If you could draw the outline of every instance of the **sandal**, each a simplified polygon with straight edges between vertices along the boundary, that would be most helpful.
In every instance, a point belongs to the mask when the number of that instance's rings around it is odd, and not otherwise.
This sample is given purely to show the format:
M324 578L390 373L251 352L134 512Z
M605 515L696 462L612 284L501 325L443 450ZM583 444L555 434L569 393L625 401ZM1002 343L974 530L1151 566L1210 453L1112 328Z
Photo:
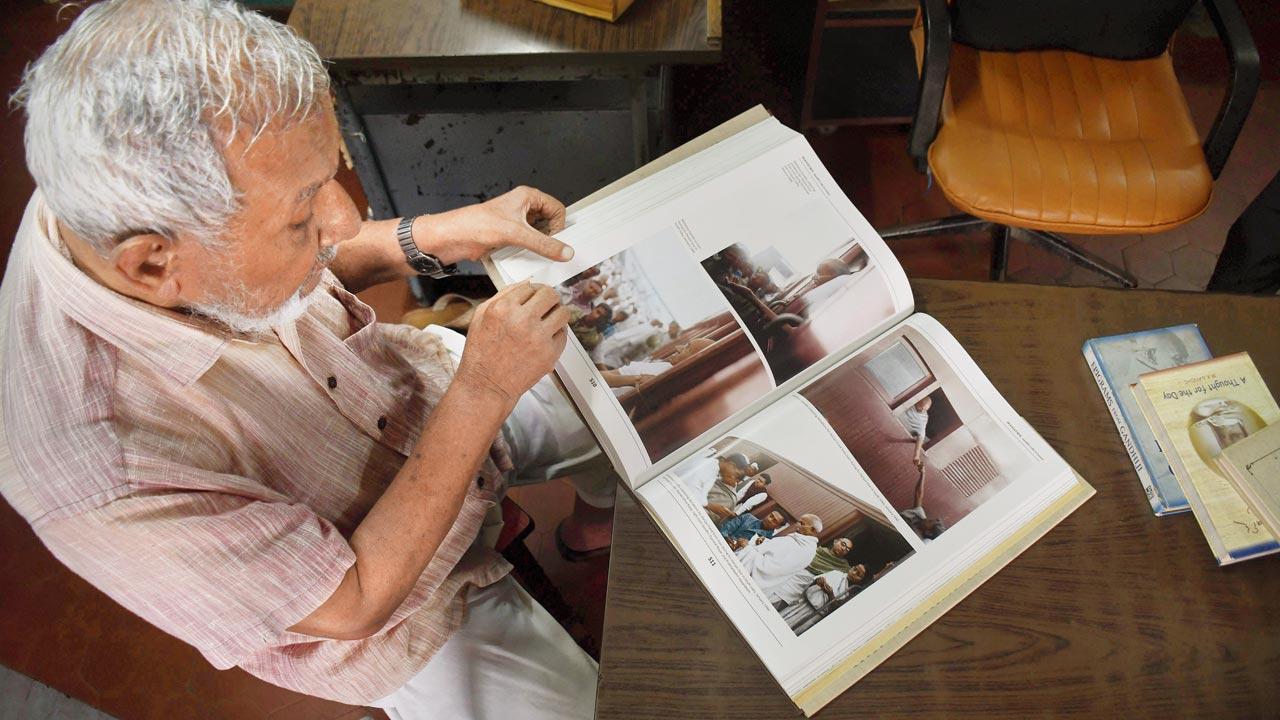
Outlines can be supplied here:
M583 562L591 559L608 555L611 549L611 545L608 545L590 550L582 551L571 548L566 544L562 537L561 530L564 521L557 525L553 533L557 549L561 555L566 561L573 562Z

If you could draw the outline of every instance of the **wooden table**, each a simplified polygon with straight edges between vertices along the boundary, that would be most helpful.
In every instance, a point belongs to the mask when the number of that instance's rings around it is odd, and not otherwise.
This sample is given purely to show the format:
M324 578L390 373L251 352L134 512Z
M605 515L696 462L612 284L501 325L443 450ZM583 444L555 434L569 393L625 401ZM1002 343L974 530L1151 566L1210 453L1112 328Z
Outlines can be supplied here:
M1010 403L1099 491L1094 498L967 599L818 714L817 718L960 717L1276 717L1280 707L1280 557L1274 556L1218 568L1191 514L1154 518L1079 349L1091 337L1196 321L1215 355L1248 350L1274 393L1280 389L1280 299L1188 293L1063 288L940 281L915 281L917 308L936 317L953 333ZM598 718L776 718L801 716L634 501L623 493L618 504L606 612L598 706Z
M652 65L707 62L720 49L719 2L704 0L637 0L617 23L609 23L528 0L357 0L298 0L288 24L315 44L321 56L345 66L405 71L416 65L423 67L506 65L514 67L590 62Z

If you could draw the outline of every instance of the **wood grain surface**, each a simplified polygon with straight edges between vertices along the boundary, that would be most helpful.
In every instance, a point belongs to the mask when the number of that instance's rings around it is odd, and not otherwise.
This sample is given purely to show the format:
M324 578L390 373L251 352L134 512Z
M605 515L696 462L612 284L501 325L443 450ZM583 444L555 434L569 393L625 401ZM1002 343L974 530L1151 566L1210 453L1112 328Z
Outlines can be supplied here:
M527 0L298 0L290 16L289 25L314 44L322 57L344 66L390 67L410 61L429 66L502 64L623 63L639 65L708 62L718 58L717 43L708 43L707 0L639 0L614 24Z
M1280 298L915 280L916 309L933 315L953 333L1010 403L1099 491L1095 497L1014 562L816 716L820 718L965 717L1138 717L1275 718L1280 706L1280 560L1274 556L1219 569L1191 514L1154 518L1080 350L1084 339L1195 321L1216 355L1248 350L1274 394L1280 386ZM607 602L597 717L602 718L681 718L802 717L642 511L624 492L618 504Z

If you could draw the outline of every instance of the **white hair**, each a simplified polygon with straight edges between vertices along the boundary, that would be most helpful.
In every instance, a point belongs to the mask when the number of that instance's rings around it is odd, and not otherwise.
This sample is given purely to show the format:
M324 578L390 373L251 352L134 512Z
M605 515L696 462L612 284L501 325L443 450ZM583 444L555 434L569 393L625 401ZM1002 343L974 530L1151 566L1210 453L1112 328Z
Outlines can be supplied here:
M822 532L824 526L822 520L815 514L811 513L807 513L799 517L801 523L811 526L815 532Z
M328 75L313 47L284 26L227 0L109 0L85 8L72 25L26 72L13 101L26 109L25 147L28 166L54 215L103 254L121 239L146 231L174 238L181 234L214 248L239 208L241 197L228 176L223 150L242 134L250 145L269 126L285 129L309 117L329 91Z

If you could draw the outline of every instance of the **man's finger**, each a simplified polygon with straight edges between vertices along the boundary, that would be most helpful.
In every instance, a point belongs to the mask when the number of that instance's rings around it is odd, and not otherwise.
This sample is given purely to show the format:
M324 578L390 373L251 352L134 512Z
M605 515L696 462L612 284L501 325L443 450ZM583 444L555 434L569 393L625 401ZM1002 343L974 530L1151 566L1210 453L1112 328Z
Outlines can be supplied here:
M507 287L495 294L493 301L506 300L511 301L519 305L525 303L536 291L537 287L532 283L526 280L520 282Z
M549 259L557 261L566 261L572 258L574 254L573 248L564 243L531 227L525 226L520 232L516 239L516 243L533 251Z
M566 210L563 203L551 196L535 188L530 188L527 196L529 210L527 220L531 225L540 225L548 234L556 234L564 228Z
M560 296L554 289L548 286L542 285L537 287L537 291L523 304L539 319L542 318L553 309L560 304Z
M553 308L543 319L543 322L551 327L564 328L570 321L571 315L568 309L562 305Z
M553 334L552 339L553 347L557 356L563 353L563 351L567 343L567 330L564 328L560 328Z

